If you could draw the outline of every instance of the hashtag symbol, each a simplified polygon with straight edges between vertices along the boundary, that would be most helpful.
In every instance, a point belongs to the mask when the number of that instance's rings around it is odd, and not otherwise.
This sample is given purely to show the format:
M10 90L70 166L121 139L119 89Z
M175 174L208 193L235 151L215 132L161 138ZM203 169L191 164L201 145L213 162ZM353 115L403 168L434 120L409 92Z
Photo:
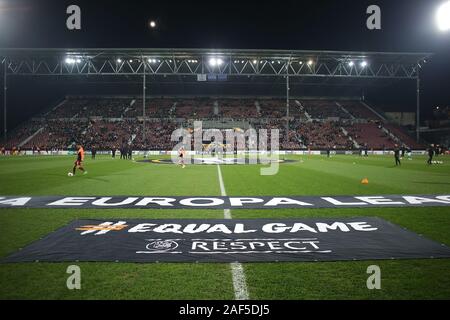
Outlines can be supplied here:
M110 231L119 231L127 227L126 222L124 221L120 221L116 223L110 222L105 222L98 225L87 225L76 228L75 230L84 231L80 234L82 235L94 233L94 235L100 235L105 234Z

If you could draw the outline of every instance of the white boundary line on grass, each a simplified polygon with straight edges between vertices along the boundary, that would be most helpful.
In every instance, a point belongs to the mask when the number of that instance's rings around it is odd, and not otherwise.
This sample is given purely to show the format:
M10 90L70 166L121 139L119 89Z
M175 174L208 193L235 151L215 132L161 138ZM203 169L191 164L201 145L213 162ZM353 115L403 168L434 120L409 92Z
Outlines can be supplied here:
M248 300L249 297L244 270L242 264L238 262L230 263L231 268L233 285L234 289L235 300ZM217 165L219 181L220 186L221 196L227 196L221 172L220 165ZM224 209L224 219L232 219L231 213L230 209Z

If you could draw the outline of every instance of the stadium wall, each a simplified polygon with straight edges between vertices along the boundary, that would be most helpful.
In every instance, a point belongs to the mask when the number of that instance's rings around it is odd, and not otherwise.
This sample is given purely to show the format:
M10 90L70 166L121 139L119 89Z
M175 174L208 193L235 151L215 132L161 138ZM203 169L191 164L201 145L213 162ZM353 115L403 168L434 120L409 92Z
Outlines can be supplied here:
M12 155L8 149L3 156L61 156L76 155L75 151L68 150L48 151L40 151L40 152L29 150L23 150ZM281 150L273 153L280 155L326 155L328 151L324 150ZM145 156L168 155L177 154L177 151L157 150L152 150L148 151L133 151L133 155ZM334 155L360 155L360 150L334 150L329 154ZM369 150L367 155L392 155L394 151L390 150ZM426 150L412 150L412 155L426 155ZM111 151L107 150L99 150L96 155L111 155ZM201 154L193 151L187 151L189 155ZM225 155L231 155L236 154L231 152L224 152ZM91 155L91 151L86 151L85 155ZM116 156L121 154L118 149ZM261 152L258 151L254 153L260 154ZM209 153L203 153L206 155Z

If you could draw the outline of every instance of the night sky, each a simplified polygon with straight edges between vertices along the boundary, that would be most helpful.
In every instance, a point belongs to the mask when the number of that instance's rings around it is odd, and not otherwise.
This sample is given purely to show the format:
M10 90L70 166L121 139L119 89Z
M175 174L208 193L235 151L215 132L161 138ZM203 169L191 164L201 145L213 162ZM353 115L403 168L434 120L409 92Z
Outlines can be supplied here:
M72 1L60 0L0 0L0 48L36 47L83 48L105 47L118 48L204 48L328 50L433 52L435 56L422 70L422 110L426 116L434 106L450 105L450 32L442 33L437 30L434 17L436 8L444 0L404 0L368 1L364 0L264 1L243 0L209 1L165 1L131 0L123 1L101 0ZM53 103L66 92L62 89L55 90L49 85L49 94L45 94L40 86L27 83L25 88L10 88L11 124L17 124L20 120L37 112L44 104ZM82 12L82 31L70 31L66 29L66 7L71 4L80 5ZM371 31L366 28L366 7L374 3L381 7L382 30ZM151 30L147 25L150 18L157 22L157 30ZM398 107L414 111L415 104ZM24 95L22 90L26 90L30 94ZM15 81L13 86L22 87ZM27 98L35 103L30 104Z

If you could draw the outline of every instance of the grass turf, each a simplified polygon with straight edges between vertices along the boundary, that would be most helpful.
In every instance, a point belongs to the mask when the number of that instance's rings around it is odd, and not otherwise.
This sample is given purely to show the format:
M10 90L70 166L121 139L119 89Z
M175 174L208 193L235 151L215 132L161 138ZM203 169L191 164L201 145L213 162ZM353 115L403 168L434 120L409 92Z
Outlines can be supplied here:
M169 263L147 264L106 263L77 263L82 269L82 290L67 290L66 285L68 263L20 263L16 264L0 264L0 299L233 299L233 290L229 264L203 264ZM416 260L298 263L245 263L244 268L251 299L450 299L450 259L435 260ZM297 162L281 164L279 174L272 176L259 176L260 165L222 165L221 169L227 194L231 196L262 195L360 195L383 194L448 194L450 190L450 167L444 156L444 164L427 166L424 157L415 157L412 161L404 160L402 167L393 167L393 158L386 156L372 156L367 158L356 156L292 156ZM188 166L184 169L171 165L133 162L101 156L94 160L86 159L86 169L90 172L84 176L66 177L73 161L72 157L10 157L0 158L0 195L220 195L216 165ZM44 209L0 209L0 258L5 256L77 218L223 218L223 210L140 210L114 209L108 210ZM318 209L232 210L233 218L264 218L377 216L407 228L436 241L450 245L450 208L446 207L423 208ZM366 286L366 267L372 264L380 265L382 274L382 290L368 290ZM365 177L369 179L368 186L358 183Z

